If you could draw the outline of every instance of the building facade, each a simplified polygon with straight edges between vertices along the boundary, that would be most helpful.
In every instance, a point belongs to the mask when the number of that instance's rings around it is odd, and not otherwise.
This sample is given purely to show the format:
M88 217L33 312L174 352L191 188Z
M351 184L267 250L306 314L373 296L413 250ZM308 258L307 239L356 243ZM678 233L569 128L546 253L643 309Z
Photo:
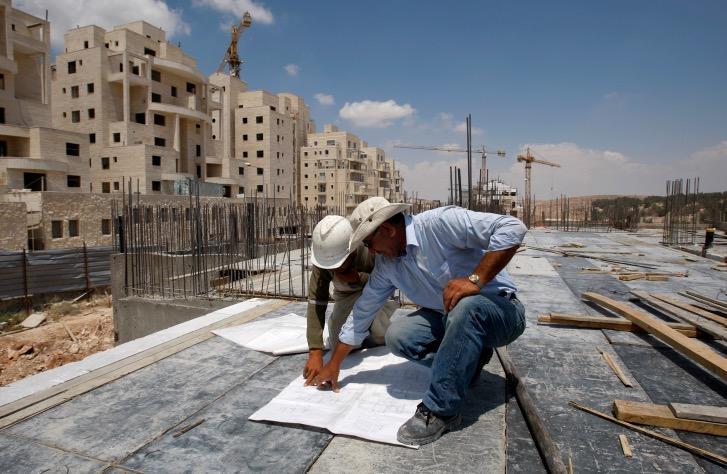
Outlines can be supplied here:
M89 191L104 193L121 192L124 182L131 179L134 190L146 194L173 194L175 182L202 176L208 147L208 138L211 127L209 112L219 105L207 100L207 79L196 66L196 62L178 47L167 41L163 31L143 21L137 21L107 31L97 26L87 26L68 31L64 37L65 51L57 56L52 78L52 123L55 128L82 133L89 147Z
M325 125L322 133L313 133L308 135L308 146L302 147L301 194L301 204L310 208L319 206L338 209L338 211L349 215L357 205L370 197L381 196L395 202L402 201L403 179L395 170L394 160L386 160L384 151L376 147L369 147L367 143L352 133L339 130L335 125Z
M245 83L237 78L217 73L209 77L212 88L212 98L221 104L220 108L211 113L213 147L216 156L208 161L206 180L230 187L230 193L248 197L261 196L285 198L298 203L298 177L300 146L305 144L308 133L315 130L308 108L302 98L289 93L273 94L263 90L247 91Z
M51 129L50 110L51 99L50 88L50 24L46 21L13 8L10 0L0 0L0 190L22 189L76 192L87 190L88 168L85 159L88 155L88 145L84 135Z

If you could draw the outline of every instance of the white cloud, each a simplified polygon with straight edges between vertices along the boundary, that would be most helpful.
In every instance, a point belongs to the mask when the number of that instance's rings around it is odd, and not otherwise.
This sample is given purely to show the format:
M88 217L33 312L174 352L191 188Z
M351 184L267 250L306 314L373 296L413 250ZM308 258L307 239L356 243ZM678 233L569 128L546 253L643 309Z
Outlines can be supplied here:
M410 196L417 194L419 198L428 199L437 199L446 200L449 195L449 168L455 166L461 168L463 173L462 180L466 182L466 168L467 164L466 159L454 159L450 160L442 160L422 161L412 164L408 164L397 161L396 165L400 171L404 180L404 188ZM458 155L454 154L453 158Z
M560 195L575 196L624 194L639 195L664 195L666 181L678 178L700 177L700 192L725 191L724 178L727 174L727 139L715 145L695 152L685 159L654 163L640 162L618 151L585 148L573 143L541 144L524 145L519 153L524 153L527 146L534 150L537 157L560 164L560 169L533 163L532 174L532 188L535 199L550 199ZM448 152L452 160L437 158L430 160L421 160L413 164L396 162L405 179L405 188L409 193L418 191L421 198L446 199L449 182L449 166L458 166L465 172L466 160ZM509 154L507 159L496 158L493 162L487 160L491 178L500 177L506 182L518 188L520 195L524 190L524 164L516 161L516 154ZM501 170L502 162L511 162L507 169ZM478 166L474 166L473 172L476 177L479 172Z
M289 76L294 77L298 76L300 69L298 65L293 64L289 64L285 66L284 67L284 68L286 72Z
M442 112L437 117L439 124L439 128L449 131L464 135L466 135L466 121L455 122L451 113ZM477 135L481 135L485 132L481 129L473 126L471 129L473 136Z
M15 0L14 7L45 19L45 10L48 9L51 26L51 41L53 49L63 49L63 36L70 29L79 26L97 25L109 30L115 26L142 19L153 25L161 28L166 31L168 38L183 35L189 35L191 30L189 25L182 19L182 11L170 8L164 0L125 0L122 7L114 2L91 0L55 0L51 2L40 0Z
M203 6L212 8L220 12L233 14L237 17L241 18L245 12L250 12L253 20L253 26L257 23L265 24L269 24L273 23L274 19L272 12L261 4L252 0L193 0L194 6ZM229 31L229 26L225 29Z
M685 177L701 176L702 191L724 189L724 176L727 176L727 140L717 145L694 153L684 160L676 160L653 163L640 162L620 152L609 150L587 149L573 143L545 144L527 145L522 147L530 146L536 151L537 155L547 160L560 164L562 168L555 168L543 165L534 164L532 174L533 179L532 188L536 198L548 199L562 193L571 196L609 194L664 195L666 180ZM513 163L508 171L503 174L504 178L522 190L524 183L524 163Z
M452 127L452 131L466 135L466 121L464 121L456 124ZM473 136L476 135L482 135L483 131L482 129L472 126L471 128L471 132Z
M385 128L391 125L394 121L404 119L405 121L413 118L416 111L410 104L399 105L394 100L382 101L377 101L366 100L359 102L345 103L339 112L339 116L344 119L350 121L355 125L363 127Z
M318 102L319 104L328 106L329 105L334 105L335 103L333 95L321 93L317 93L313 96Z

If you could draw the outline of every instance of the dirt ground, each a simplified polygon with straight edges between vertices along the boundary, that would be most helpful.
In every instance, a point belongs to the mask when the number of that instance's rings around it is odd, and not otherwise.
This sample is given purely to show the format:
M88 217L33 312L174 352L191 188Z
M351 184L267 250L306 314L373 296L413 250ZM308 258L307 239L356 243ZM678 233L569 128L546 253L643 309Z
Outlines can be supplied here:
M41 311L46 314L47 320L38 327L11 334L0 334L0 387L34 374L85 358L89 355L113 347L114 343L112 312L110 297L100 296L90 300L73 303L66 301L56 303L48 306ZM5 328L5 333L22 328L19 326ZM22 317L15 319L22 321Z

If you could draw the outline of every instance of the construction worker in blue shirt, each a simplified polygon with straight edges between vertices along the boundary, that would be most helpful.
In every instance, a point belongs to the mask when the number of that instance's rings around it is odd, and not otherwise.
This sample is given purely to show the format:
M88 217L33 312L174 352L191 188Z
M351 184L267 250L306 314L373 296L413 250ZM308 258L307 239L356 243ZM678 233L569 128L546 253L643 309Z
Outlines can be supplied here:
M392 204L383 198L373 197L360 204L351 216L358 224L349 246L355 248L362 244L376 255L376 265L363 292L341 331L338 343L330 360L313 380L314 385L328 385L336 391L341 363L353 348L367 336L371 318L397 287L421 309L407 315L393 318L385 337L387 346L395 354L431 367L432 371L430 385L413 417L400 427L397 439L404 444L420 445L432 442L461 423L461 409L469 386L493 354L493 348L507 345L519 337L525 329L525 310L516 296L516 288L504 269L525 237L526 229L522 222L511 216L476 212L453 206L443 207L411 216L401 212L401 204Z

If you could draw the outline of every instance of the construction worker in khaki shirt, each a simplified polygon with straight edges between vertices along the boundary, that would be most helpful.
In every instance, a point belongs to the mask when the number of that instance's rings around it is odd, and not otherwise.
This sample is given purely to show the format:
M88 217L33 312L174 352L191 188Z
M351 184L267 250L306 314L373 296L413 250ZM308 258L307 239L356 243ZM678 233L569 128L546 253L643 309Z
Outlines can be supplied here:
M323 337L324 321L328 330L328 347L333 349L338 342L338 336L355 303L360 296L374 266L374 257L365 247L360 246L352 251L348 248L353 229L349 220L341 216L330 215L322 219L315 228L312 235L312 254L311 259L313 266L309 282L309 300L307 310L307 340L309 348L309 356L303 372L307 385L311 382L323 365L324 342ZM388 301L377 314L370 327L370 334L362 345L369 347L385 344L384 337L392 315L397 306L394 301ZM330 296L329 289L332 281L334 289L333 294L334 306L330 319L325 323L326 311Z

